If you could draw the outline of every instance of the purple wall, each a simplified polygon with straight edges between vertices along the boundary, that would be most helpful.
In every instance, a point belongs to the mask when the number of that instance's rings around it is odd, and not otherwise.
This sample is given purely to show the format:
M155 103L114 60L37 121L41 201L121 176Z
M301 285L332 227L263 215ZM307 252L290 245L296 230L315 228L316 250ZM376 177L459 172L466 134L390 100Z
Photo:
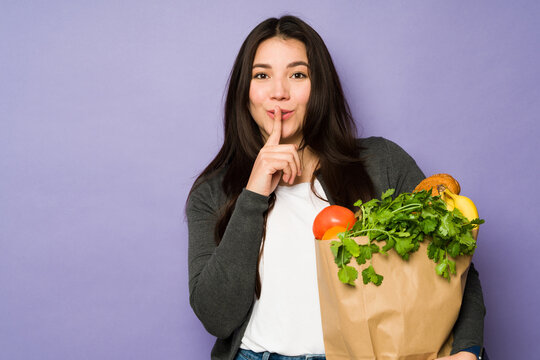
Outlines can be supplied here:
M361 123L364 135L382 135L397 142L413 155L426 173L449 172L460 180L464 193L474 199L486 224L482 227L475 262L481 275L487 307L485 342L493 359L532 358L540 353L538 319L540 261L536 260L540 247L534 227L538 224L539 198L537 190L540 98L539 2L535 1L327 1L317 5L312 1L235 2L187 1L88 1L1 1L0 7L0 359L208 359L213 341L189 308L187 282L187 229L183 213L185 199L194 177L217 151L221 138L221 106L226 80L238 48L251 28L266 17L290 13L303 17L317 29L331 50L356 119Z

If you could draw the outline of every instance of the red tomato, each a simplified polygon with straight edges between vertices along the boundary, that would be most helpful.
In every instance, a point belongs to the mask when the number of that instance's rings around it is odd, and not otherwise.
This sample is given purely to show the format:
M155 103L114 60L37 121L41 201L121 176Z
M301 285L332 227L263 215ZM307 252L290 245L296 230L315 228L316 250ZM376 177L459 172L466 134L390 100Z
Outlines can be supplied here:
M313 224L313 231L315 238L321 240L327 230L335 226L341 226L345 227L349 229L353 226L356 221L354 214L352 211L344 207L336 205L330 205L322 210L316 217Z

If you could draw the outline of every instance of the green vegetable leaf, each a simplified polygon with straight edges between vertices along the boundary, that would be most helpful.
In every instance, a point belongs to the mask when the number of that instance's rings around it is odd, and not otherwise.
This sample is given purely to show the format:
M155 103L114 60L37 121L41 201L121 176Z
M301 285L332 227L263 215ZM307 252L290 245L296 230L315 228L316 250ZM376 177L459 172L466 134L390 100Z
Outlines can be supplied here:
M339 248L343 245L341 241L332 241L330 247L331 250L334 257L335 258L337 258L338 254L338 252Z
M362 271L362 276L364 284L369 284L367 283L371 282L378 286L382 284L383 276L376 273L373 267L374 266L370 266Z
M424 234L430 234L436 230L438 223L437 219L433 217L428 217L423 219L423 220L419 222L419 226L421 230Z
M335 256L335 262L340 268L343 267L349 263L352 256L350 252L343 246L342 246L338 248L337 256Z
M384 225L388 224L393 217L393 212L387 209L384 209L379 212L376 213L377 219L377 220L379 223Z
M404 231L397 231L399 232L394 232L393 234L394 236L403 237L409 237L412 235L408 232Z
M438 213L435 208L431 207L425 207L422 209L421 216L425 219L435 219L439 218Z
M390 238L390 240L389 238L384 246L383 245L382 252L387 252L393 248L394 248L395 244L395 242L394 238Z
M473 237L471 232L464 232L459 239L459 241L460 243L468 248L470 247L474 247L476 244L476 242Z
M381 197L381 200L383 200L390 197L395 193L395 189L389 189L383 193Z
M447 238L454 237L456 236L458 232L454 223L453 220L451 213L448 212L442 216L438 230L439 235L443 238Z
M372 258L372 252L373 252L372 248L368 245L360 245L359 248L359 254L356 259L357 263L360 265L364 264L368 260Z
M433 242L428 245L428 258L433 260L438 259L438 255L440 250Z
M355 280L356 280L358 276L358 271L353 267L348 265L338 270L338 277L341 282L354 286L355 284Z
M448 260L449 268L451 273L455 275L456 273L456 262L452 260Z
M470 224L477 225L483 224L485 221L482 219L477 218L472 220L471 219Z
M455 258L456 257L460 255L460 244L458 241L454 240L448 246L448 252L450 256Z
M398 254L403 258L406 260L408 259L409 252L415 247L410 238L396 238L395 249Z
M360 253L359 246L355 241L355 240L349 237L347 237L343 239L343 243L348 252L352 254L353 255L351 256L358 257Z
M447 269L448 266L446 262L441 262L443 263L438 264L435 269L437 274L446 278L448 278L448 274Z

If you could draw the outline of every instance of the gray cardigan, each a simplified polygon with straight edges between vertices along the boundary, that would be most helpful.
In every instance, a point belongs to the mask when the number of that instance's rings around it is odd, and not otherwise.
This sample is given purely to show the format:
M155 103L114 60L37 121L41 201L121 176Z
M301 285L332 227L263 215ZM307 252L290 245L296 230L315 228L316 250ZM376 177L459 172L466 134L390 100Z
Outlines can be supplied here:
M214 243L214 232L220 209L227 199L221 187L224 169L194 186L187 203L186 211L188 220L189 236L189 281L190 303L195 313L209 333L218 337L211 354L211 359L230 360L234 359L250 317L254 299L257 262L262 237L263 215L268 206L268 197L244 189L239 197L219 246ZM396 193L410 192L425 176L410 156L395 143L380 137L372 137L359 140L360 145L365 149L363 153L364 163L378 194L390 188L396 189ZM471 263L459 317L453 329L454 340L452 353L470 347L483 345L483 323L485 311L481 285L477 272ZM319 178L324 189L324 182Z

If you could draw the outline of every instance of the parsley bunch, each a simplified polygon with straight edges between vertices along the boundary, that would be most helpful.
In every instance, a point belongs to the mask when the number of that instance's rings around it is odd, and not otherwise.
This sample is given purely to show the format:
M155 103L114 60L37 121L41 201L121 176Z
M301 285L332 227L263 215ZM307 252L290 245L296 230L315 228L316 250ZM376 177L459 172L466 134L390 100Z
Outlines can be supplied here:
M332 241L330 246L336 263L339 269L338 276L341 282L354 286L358 275L357 269L349 265L352 258L360 265L366 264L369 259L369 266L363 269L362 276L364 284L373 283L378 286L383 282L383 275L377 274L372 264L372 256L377 253L385 254L394 249L404 260L408 260L411 253L416 252L423 241L429 241L427 252L428 257L436 263L436 273L450 281L451 274L456 274L456 262L451 259L461 255L472 255L476 247L476 243L471 230L478 225L485 222L479 218L470 221L457 209L448 212L446 204L439 196L432 196L430 191L423 191L412 193L402 193L393 199L394 189L390 189L382 194L381 199L373 199L365 203L360 200L353 205L361 208L358 220L351 229L338 235L339 241ZM360 236L368 236L368 244L358 244L353 238Z

